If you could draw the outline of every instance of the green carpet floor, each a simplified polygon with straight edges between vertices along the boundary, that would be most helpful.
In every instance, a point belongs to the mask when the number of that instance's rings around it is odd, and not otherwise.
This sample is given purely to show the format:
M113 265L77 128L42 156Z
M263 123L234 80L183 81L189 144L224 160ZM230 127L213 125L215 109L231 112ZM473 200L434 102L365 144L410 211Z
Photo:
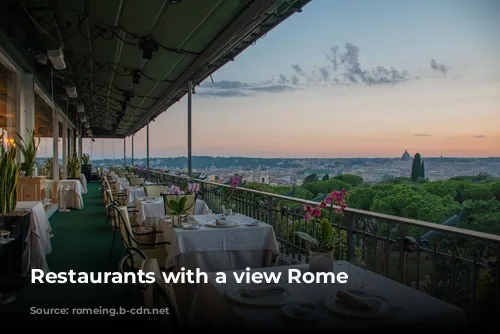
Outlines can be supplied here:
M88 184L88 192L84 197L84 208L65 213L57 212L50 218L53 236L52 241L52 253L46 257L51 272L66 272L71 269L77 272L116 272L118 263L123 254L123 246L118 234L112 255L110 255L110 249L113 232L111 231L110 224L106 225L103 202L98 184ZM48 284L32 283L28 280L21 290L16 292L17 299L15 303L0 308L0 318L7 316L33 321L38 324L48 322L52 323L69 322L74 326L86 325L96 322L115 325L126 322L126 327L130 326L130 317L102 315L65 315L61 316L31 315L31 308L43 308L47 310L58 308L67 308L70 313L77 308L128 308L141 306L136 293L126 284ZM137 319L132 323L137 323L141 321L142 316L136 315Z

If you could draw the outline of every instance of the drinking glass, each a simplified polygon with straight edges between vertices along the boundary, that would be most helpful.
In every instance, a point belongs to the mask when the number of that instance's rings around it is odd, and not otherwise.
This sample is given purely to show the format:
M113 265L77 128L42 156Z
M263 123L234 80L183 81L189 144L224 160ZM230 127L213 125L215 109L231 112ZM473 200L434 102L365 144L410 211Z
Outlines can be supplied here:
M364 260L359 258L349 261L348 272L348 280L352 282L351 286L354 288L364 288L367 281L367 274L366 264Z

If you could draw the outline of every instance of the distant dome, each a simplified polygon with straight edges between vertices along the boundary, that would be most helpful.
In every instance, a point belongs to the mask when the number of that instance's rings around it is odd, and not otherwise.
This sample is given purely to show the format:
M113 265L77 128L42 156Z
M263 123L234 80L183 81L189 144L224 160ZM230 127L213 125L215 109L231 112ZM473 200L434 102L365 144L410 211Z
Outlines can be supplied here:
M407 150L406 149L401 158L401 160L405 160L406 161L411 159L411 157Z

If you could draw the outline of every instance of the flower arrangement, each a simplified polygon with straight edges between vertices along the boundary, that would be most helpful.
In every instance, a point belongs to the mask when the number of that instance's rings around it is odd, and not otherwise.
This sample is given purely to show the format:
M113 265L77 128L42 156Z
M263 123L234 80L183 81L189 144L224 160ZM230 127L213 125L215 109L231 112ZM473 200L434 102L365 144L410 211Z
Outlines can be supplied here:
M229 187L225 187L223 190L223 211L233 210L235 208L235 204L233 199L232 198L236 192L237 190L238 185L240 184L241 178L238 174L236 174L230 179L229 183Z
M307 243L311 251L327 253L332 252L336 243L333 234L333 228L331 222L332 214L342 215L347 206L346 203L347 191L343 189L340 191L335 190L331 193L315 207L308 205L305 206L305 211L304 220L307 222L311 222L315 223L319 218L319 224L321 228L321 239L319 240L304 232L295 231L295 234ZM320 219L325 209L329 209L328 218L324 218Z
M195 205L195 200L191 202L188 202L188 196L197 195L200 191L199 184L190 181L188 177L183 178L186 182L181 182L181 186L173 185L169 186L166 194L162 194L164 198L166 204L169 210L172 215L183 215ZM175 195L175 198L172 198L172 195Z

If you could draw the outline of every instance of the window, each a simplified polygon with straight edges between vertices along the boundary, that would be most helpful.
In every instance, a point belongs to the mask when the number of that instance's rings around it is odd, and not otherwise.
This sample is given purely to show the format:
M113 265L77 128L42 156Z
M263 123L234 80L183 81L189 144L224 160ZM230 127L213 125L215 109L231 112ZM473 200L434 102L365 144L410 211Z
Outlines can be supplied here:
M14 141L16 136L16 73L0 62L0 133L5 133L4 138L4 144Z

